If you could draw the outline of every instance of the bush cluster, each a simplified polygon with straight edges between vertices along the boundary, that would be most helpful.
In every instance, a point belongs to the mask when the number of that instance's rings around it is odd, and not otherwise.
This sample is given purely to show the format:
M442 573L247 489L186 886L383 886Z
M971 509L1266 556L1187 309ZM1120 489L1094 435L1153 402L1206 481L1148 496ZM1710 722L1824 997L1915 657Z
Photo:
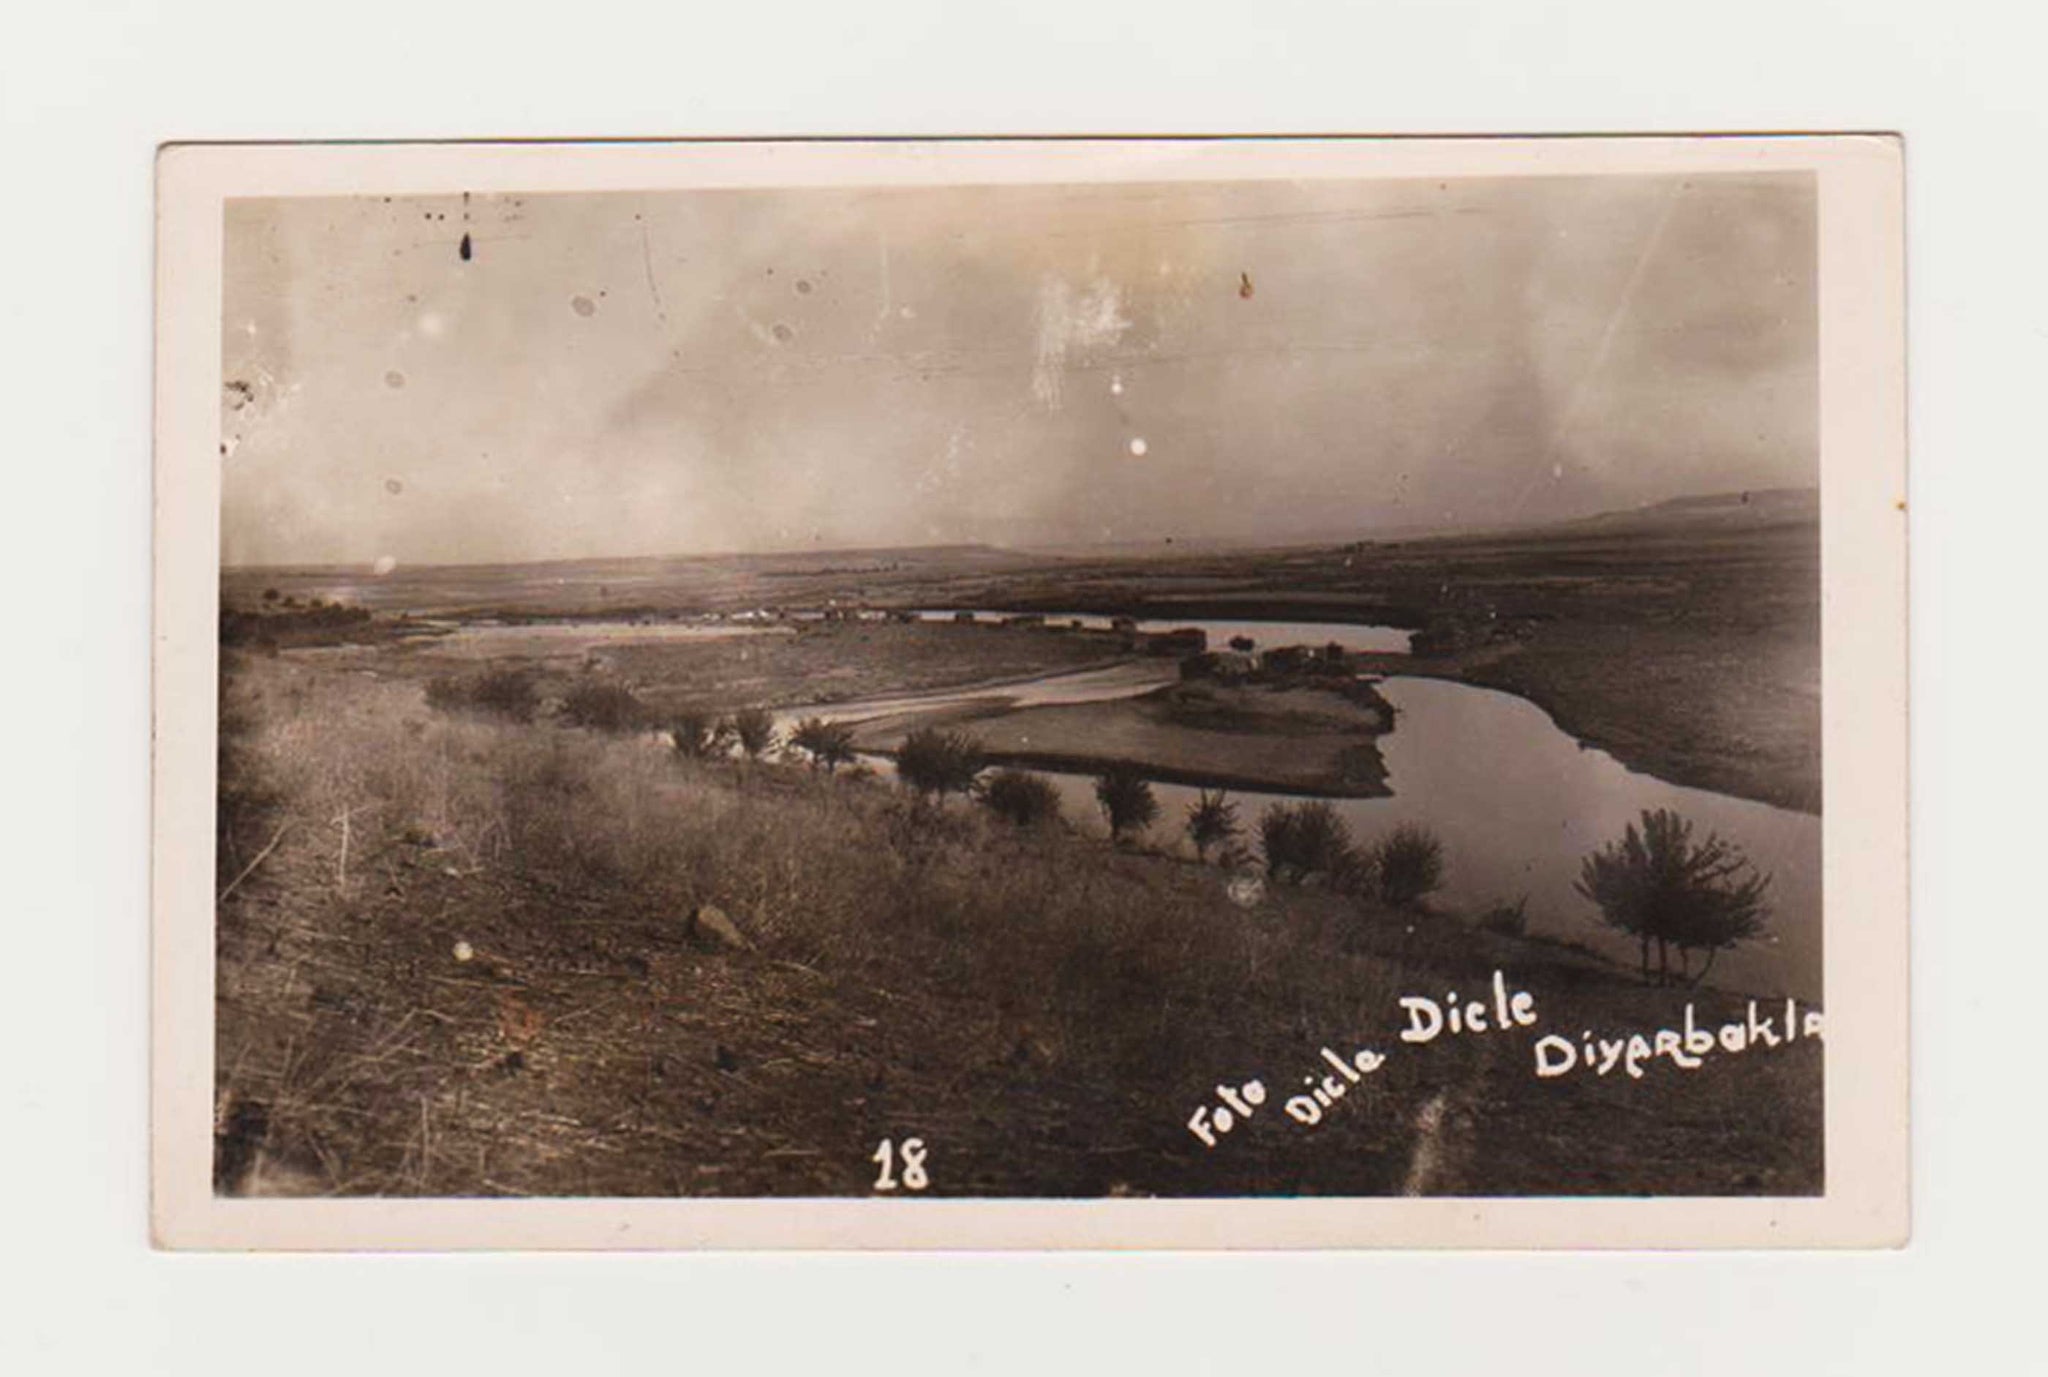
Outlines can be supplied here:
M1433 833L1417 824L1403 823L1392 830L1374 849L1372 859L1380 897L1385 903L1395 906L1407 906L1415 903L1441 886L1445 870L1443 844Z
M645 725L648 715L646 706L632 691L620 685L600 680L580 682L564 697L562 719L569 724L609 732L625 732Z
M669 734L676 753L693 758L709 758L728 754L732 742L730 725L718 715L697 708L685 708L670 719Z
M980 800L995 815L1020 827L1027 827L1051 821L1060 815L1060 799L1056 787L1042 776L1023 770L1006 768L995 772L981 785Z
M426 687L426 701L430 706L443 711L471 711L522 722L532 722L539 708L539 695L532 676L523 670L501 669L470 676L442 676L430 680Z
M731 734L745 756L751 759L758 759L775 749L777 736L772 715L763 708L749 707L736 712L729 720Z
M1118 840L1127 833L1142 831L1158 817L1159 807L1149 782L1129 766L1116 765L1096 779L1095 794L1107 822L1112 840Z
M976 739L963 733L927 726L910 733L899 748L897 763L899 777L907 787L923 798L943 798L947 793L970 793L987 764L986 756Z
M1301 883L1313 875L1320 874L1337 887L1352 877L1358 861L1346 825L1330 803L1321 799L1292 804L1271 804L1259 818L1260 839L1268 874L1273 879Z
M1202 790L1196 801L1187 807L1186 828L1189 839L1196 849L1198 859L1206 864L1211 848L1226 848L1236 835L1239 827L1236 805L1228 800L1226 793Z
M856 757L853 741L853 729L849 724L812 717L800 722L791 735L790 744L807 755L815 768L830 774L843 765L851 764Z

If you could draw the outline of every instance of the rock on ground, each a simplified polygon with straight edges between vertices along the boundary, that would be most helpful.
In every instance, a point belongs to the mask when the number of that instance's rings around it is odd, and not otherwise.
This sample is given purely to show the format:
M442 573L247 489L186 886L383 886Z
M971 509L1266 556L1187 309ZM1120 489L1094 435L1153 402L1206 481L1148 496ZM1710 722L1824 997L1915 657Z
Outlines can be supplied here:
M691 913L688 925L688 933L692 940L710 946L730 949L751 950L753 945L724 911L714 905L700 905Z

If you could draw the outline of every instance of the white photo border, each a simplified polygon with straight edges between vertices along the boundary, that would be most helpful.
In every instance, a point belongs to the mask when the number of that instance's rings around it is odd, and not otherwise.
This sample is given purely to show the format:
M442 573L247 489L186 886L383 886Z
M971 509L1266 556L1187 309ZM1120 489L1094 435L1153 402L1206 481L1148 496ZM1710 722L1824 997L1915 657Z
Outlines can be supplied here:
M167 146L158 158L153 794L152 1223L159 1247L213 1249L854 1249L1696 1248L1901 1246L1909 1234L1906 457L1902 143L1889 135L672 141ZM213 831L220 528L219 415L223 205L231 197L986 183L1627 175L1805 170L1815 175L1818 199L1823 675L1823 937L1827 1027L1824 1195L1808 1198L1281 1198L1081 1201L820 1199L227 1199L213 1195L214 917Z

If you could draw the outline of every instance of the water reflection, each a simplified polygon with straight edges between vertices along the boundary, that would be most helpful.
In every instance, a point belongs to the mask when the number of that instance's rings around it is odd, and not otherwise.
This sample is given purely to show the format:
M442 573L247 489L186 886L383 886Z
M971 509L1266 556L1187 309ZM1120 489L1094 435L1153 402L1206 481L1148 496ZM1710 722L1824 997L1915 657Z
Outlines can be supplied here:
M1441 902L1466 913L1527 895L1530 931L1586 942L1626 962L1637 958L1634 944L1600 926L1594 906L1573 892L1581 860L1649 809L1672 808L1694 822L1697 837L1717 831L1772 877L1772 918L1766 940L1720 955L1711 981L1730 988L1818 1000L1821 994L1821 820L1814 816L1671 783L1627 769L1605 752L1580 745L1533 704L1505 693L1441 680L1393 676L1381 688L1398 712L1395 731L1380 739L1393 798L1331 800L1358 840L1367 841L1406 821L1426 825L1444 840L1448 869ZM1158 686L1162 672L1143 664L1055 677L999 689L837 705L820 710L850 721L982 702L1028 705L1132 696ZM1089 831L1103 833L1090 778L1053 774L1067 817ZM1176 845L1193 787L1156 784L1162 814L1150 838L1159 845ZM1233 792L1247 830L1275 796Z

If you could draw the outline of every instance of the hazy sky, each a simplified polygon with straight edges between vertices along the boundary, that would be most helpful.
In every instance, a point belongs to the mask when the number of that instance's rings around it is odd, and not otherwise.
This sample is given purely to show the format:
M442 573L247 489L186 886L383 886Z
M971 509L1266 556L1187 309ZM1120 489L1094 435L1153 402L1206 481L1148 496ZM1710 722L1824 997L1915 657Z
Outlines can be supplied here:
M225 563L446 562L966 542L1032 545L1218 538L1273 543L1403 527L1559 517L1690 493L1817 482L1814 200L1809 177L1798 175L502 195L236 201L227 210L223 423Z

